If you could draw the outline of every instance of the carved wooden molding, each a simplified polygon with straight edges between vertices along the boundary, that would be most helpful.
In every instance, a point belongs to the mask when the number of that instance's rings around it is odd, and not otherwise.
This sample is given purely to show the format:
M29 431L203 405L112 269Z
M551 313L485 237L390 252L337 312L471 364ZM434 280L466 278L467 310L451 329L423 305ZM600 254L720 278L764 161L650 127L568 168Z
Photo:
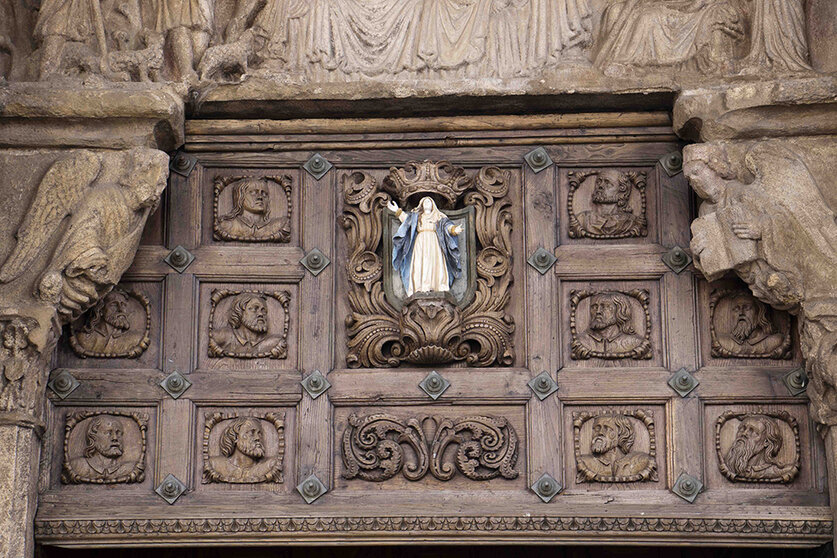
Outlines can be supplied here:
M208 334L209 338L208 353L210 357L253 358L262 358L283 359L287 358L288 352L287 340L290 320L289 305L291 296L289 291L265 291L213 289L210 299L211 303ZM283 310L284 317L278 334L270 331L270 319L266 319L267 327L261 340L250 350L232 350L218 339L219 332L215 325L215 314L218 305L224 298L247 294L263 298L269 297L277 301ZM230 336L235 332L229 332Z
M720 415L716 422L715 429L715 446L718 459L719 469L726 478L734 482L765 483L778 483L787 484L792 482L797 476L800 470L801 448L798 421L786 411L781 410L773 411L762 409L754 411L727 411ZM733 465L729 464L729 448L722 448L722 431L725 424L731 420L743 420L749 418L758 420L767 419L784 422L792 433L794 440L794 456L791 463L784 464L776 461L780 450L775 441L767 440L773 446L759 449L768 454L775 451L775 455L767 456L771 463L766 463L761 469L750 467L748 471L736 472ZM780 428L771 435L780 437L780 445L788 442L785 438Z
M599 232L594 231L582 225L575 210L574 203L578 189L583 185L588 178L599 175L606 171L594 170L586 170L584 171L568 171L569 187L567 208L568 212L568 234L570 238L613 239L617 239L647 236L647 198L646 194L647 180L646 172L618 172L620 186L629 188L626 204L621 218L614 223L615 229L613 233ZM630 210L629 201L635 190L640 196L640 215L634 215Z
M637 409L625 411L608 410L573 412L574 449L578 473L576 478L578 483L588 482L621 483L658 480L656 453L656 434L652 411ZM619 424L619 437L624 436L620 429L625 428L631 431L625 433L624 448L619 448L622 455L620 460L624 462L626 469L638 471L628 475L606 475L589 467L584 460L581 445L581 430L586 422L597 419L602 417L617 420L622 419L629 421L628 417L635 418L646 427L649 438L649 448L647 453L631 451L634 441L633 423Z
M515 430L505 417L476 416L453 419L437 417L427 417L402 419L392 415L380 413L362 416L351 414L343 435L342 456L345 467L344 478L380 482L402 474L407 480L418 481L429 471L433 477L443 481L452 480L457 470L470 480L480 481L500 477L507 479L516 479L520 472L514 469L518 455L518 439ZM445 461L446 449L453 444L459 445L452 462ZM416 458L416 462L408 462L402 445L409 446ZM424 428L428 422L433 433L432 441L428 444Z
M214 182L213 219L213 237L218 240L250 242L273 242L286 243L290 241L291 235L291 220L293 208L292 191L292 178L286 174L281 176L216 176ZM225 216L219 214L219 199L223 191L228 187L248 179L265 181L276 185L284 194L286 202L287 212L283 222L279 220L283 217L275 217L267 222L264 227L269 229L266 234L238 234L221 226L222 221L226 218L234 219L229 214Z
M789 359L792 357L792 339L790 331L790 321L786 314L785 319L778 323L773 323L770 325L778 325L780 331L776 332L782 336L781 343L765 352L751 352L729 350L720 340L716 322L716 312L718 305L724 298L742 295L751 296L749 292L731 288L732 289L713 290L710 296L709 306L711 345L711 356L719 358ZM765 305L753 297L755 305ZM776 312L771 312L772 317L776 318ZM771 316L765 316L765 320L770 320Z
M202 483L211 483L253 484L264 483L284 483L283 475L285 442L284 429L284 413L270 413L246 415L240 417L239 413L235 412L228 413L216 412L206 417L203 441L203 461L204 465ZM225 474L213 465L210 449L210 438L213 428L224 421L237 419L238 418L250 418L271 424L275 428L278 439L278 447L277 454L270 457L269 467L263 472L257 475L245 476L240 478Z
M115 287L110 293L101 299L93 309L89 310L88 314L92 312L101 312L104 305L111 293L117 292L136 301L145 312L144 331L139 341L121 351L94 351L84 346L84 343L79 340L79 333L85 333L84 329L90 316L86 315L72 323L70 327L71 333L69 339L70 346L77 355L82 358L92 357L97 358L137 358L148 348L150 343L151 313L149 300L143 294L130 290L125 290Z
M650 298L649 291L642 289L635 289L630 291L615 291L572 290L570 294L571 313L570 317L571 345L571 358L575 360L584 360L592 358L598 358L611 360L622 359L630 359L639 360L652 358L652 349L650 340L651 332L651 317L649 307ZM583 332L578 331L578 321L577 312L579 304L586 299L599 295L614 297L629 297L638 302L644 313L644 331L640 334L636 332L630 333L620 332L614 341L624 340L624 350L600 350L585 343Z

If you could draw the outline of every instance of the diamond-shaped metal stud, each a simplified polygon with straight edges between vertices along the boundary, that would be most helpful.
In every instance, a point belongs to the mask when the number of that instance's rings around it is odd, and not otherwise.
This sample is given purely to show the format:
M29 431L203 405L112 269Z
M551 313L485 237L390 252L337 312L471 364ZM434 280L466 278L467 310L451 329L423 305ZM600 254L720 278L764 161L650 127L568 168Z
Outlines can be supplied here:
M783 381L790 393L794 396L796 396L806 392L807 387L809 380L805 371L803 368L798 368L785 375Z
M449 381L435 371L431 371L419 384L419 386L431 399L435 400L439 398L451 385Z
M671 490L672 492L692 504L704 486L701 481L695 477L686 473L681 473Z
M190 175L196 165L197 161L195 157L188 155L181 151L177 151L170 159L170 164L169 166L171 171L182 176L187 177Z
M333 166L327 159L318 153L315 153L302 167L313 177L318 180L324 176Z
M168 474L166 477L154 491L169 504L174 504L179 497L186 491L186 486L172 474Z
M528 263L542 275L546 274L550 270L557 260L554 254L541 247L540 247L528 258Z
M681 273L685 269L691 264L692 259L687 252L678 246L673 246L669 251L662 255L662 261L677 274Z
M671 177L672 177L683 171L683 163L682 152L677 151L664 155L659 161L665 172Z
M312 399L316 399L331 387L331 385L323 374L318 370L317 369L301 381L301 385L312 398Z
M306 503L311 504L321 496L327 492L327 487L320 481L316 475L312 474L300 483L296 488L297 490L306 502Z
M174 399L178 399L192 384L189 380L178 372L175 371L162 380L159 385Z
M181 245L177 245L163 260L171 267L179 273L183 273L195 259L194 255Z
M313 275L316 276L324 270L330 264L330 259L318 249L314 248L305 255L299 262Z
M535 173L538 173L554 164L548 153L543 147L539 147L524 155L524 159Z
M62 370L48 382L48 387L62 400L71 394L81 383L71 374L67 370Z
M668 379L668 385L678 393L681 397L685 397L695 389L699 385L699 381L685 368L682 368Z
M550 395L558 390L557 384L548 372L545 371L540 374L528 382L528 385L539 399L539 400L543 400Z
M531 487L533 491L543 502L548 503L563 489L562 485L548 473L544 473Z

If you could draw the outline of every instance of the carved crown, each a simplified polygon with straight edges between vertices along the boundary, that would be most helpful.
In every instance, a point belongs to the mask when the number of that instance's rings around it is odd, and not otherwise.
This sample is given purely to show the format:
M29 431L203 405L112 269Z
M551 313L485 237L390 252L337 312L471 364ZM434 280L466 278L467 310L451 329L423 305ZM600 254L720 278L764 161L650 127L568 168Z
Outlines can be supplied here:
M448 207L454 207L458 198L471 186L471 181L467 176L463 168L457 167L446 161L436 162L426 160L422 162L415 161L407 163L403 169L391 167L388 175L383 182L383 187L398 199L403 206L408 199L418 194L434 194L443 199Z

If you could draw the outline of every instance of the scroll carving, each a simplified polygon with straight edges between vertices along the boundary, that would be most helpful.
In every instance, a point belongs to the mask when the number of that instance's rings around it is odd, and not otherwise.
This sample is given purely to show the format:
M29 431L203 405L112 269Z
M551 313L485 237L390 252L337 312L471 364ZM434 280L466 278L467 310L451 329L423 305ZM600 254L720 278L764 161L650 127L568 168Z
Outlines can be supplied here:
M795 418L785 411L768 411L761 409L754 412L744 412L726 411L717 420L715 430L715 442L720 472L732 482L768 483L791 483L799 473L801 452L800 448L799 427Z
M150 341L151 312L148 299L140 293L115 288L101 300L79 320L71 324L70 346L79 357L112 358L137 358L148 348Z
M140 413L117 411L84 411L67 415L64 443L64 463L61 481L66 484L78 484L82 483L103 484L138 483L145 479L146 434L148 417Z
M515 329L513 319L505 311L510 295L511 275L511 217L507 174L495 167L485 167L472 177L467 177L462 169L445 162L435 162L409 163L406 170L391 168L382 190L375 178L363 172L350 173L342 177L344 205L341 223L346 232L349 252L347 268L351 314L347 317L348 347L347 364L352 367L394 367L405 361L418 364L432 364L463 361L472 366L511 365L514 357L511 335ZM472 212L476 239L471 242L474 252L463 254L463 268L473 282L473 291L463 293L456 299L456 285L446 293L418 293L401 300L385 287L389 280L383 276L390 270L391 244L382 245L386 219L395 214L382 211L394 196L407 203L415 195L438 195L452 217L457 211L455 205Z
M625 412L609 411L573 413L574 444L577 467L577 482L627 483L658 480L656 453L656 436L653 415L650 411L636 410ZM647 438L642 449L637 442L638 437ZM645 429L644 435L639 429Z
M237 413L218 413L207 416L204 430L203 449L203 483L255 484L262 483L284 483L283 473L285 442L283 413L269 413L262 415L251 415L241 416Z
M651 320L649 308L649 292L640 288L626 292L618 291L605 291L573 290L570 294L571 313L570 317L571 345L571 357L576 360L586 360L592 358L598 358L611 360L622 359L632 359L639 360L652 358L651 337Z
M285 243L290 241L292 206L291 176L255 177L234 176L230 177L216 177L213 209L214 235L215 239L250 242L280 242ZM223 209L221 200L222 194L224 198Z
M287 291L233 291L221 289L213 289L210 303L208 353L210 357L261 358L284 359L288 354L287 340L290 320L289 307L291 294Z
M569 218L568 225L570 238L615 239L647 236L646 195L646 172L622 172L610 169L605 170L569 171L569 183L568 206ZM579 198L583 192L584 200ZM587 184L591 186L588 191Z
M712 357L734 358L790 359L792 353L791 348L790 320L788 314L781 312L775 312L768 306L754 297L749 292L737 289L714 290L710 296L710 326Z
M470 480L479 481L497 478L514 479L520 474L515 468L518 455L518 439L515 430L505 417L476 416L454 419L435 417L409 418L405 420L388 414L374 414L362 416L352 414L348 419L348 425L343 435L342 454L345 469L344 478L381 482L402 474L407 480L418 481L429 472L432 476L443 481L452 479L457 471ZM429 444L424 427L429 428L433 437ZM451 457L449 447L454 445L456 449Z

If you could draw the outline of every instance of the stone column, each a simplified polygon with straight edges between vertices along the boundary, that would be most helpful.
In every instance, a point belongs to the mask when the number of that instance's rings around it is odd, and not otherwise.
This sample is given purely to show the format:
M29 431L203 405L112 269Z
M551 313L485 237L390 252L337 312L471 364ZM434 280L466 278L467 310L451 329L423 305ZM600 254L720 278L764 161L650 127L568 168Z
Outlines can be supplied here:
M108 91L62 91L46 87L17 89L13 85L0 93L0 174L3 178L0 229L0 448L0 558L23 558L34 555L33 521L37 505L38 478L46 389L54 351L63 325L78 317L112 289L133 260L147 217L156 209L168 178L168 156L158 147L172 148L182 140L182 104L163 90L149 91L140 96L128 92L116 95Z

